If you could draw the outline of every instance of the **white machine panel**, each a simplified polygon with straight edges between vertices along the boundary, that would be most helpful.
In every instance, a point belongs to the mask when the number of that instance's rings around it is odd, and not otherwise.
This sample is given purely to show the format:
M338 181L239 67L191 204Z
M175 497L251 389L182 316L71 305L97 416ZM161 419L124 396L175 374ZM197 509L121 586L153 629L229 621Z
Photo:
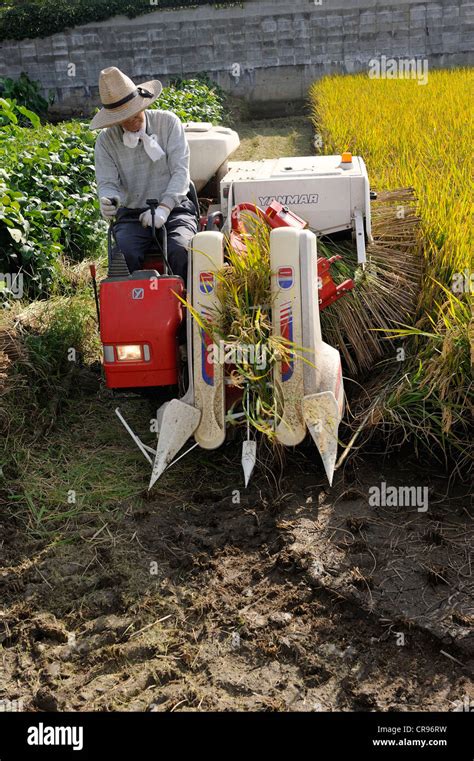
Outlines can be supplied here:
M354 227L355 208L360 210L366 221L367 232L370 238L370 208L368 177L364 162L360 157L353 156L351 164L342 164L340 155L327 156L284 157L279 159L241 162L229 162L229 170L221 182L221 205L224 215L228 215L229 206L246 202L253 203L265 209L274 199L285 205L308 222L310 229L319 234L325 234Z

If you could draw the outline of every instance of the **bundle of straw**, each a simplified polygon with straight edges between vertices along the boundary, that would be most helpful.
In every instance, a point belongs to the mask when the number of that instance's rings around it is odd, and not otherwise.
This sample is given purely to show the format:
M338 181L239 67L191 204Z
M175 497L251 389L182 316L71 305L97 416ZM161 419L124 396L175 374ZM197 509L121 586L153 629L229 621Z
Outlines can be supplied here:
M349 376L356 376L371 371L376 362L393 349L387 345L388 331L402 324L411 324L415 316L422 275L423 259L420 253L419 234L419 220L416 209L416 199L412 188L379 193L377 201L372 204L372 230L374 242L367 246L367 265L364 271L356 268L357 260L354 246L332 244L326 240L319 242L318 255L330 256L337 252L343 257L342 261L334 264L332 269L339 273L341 279L355 276L355 287L350 293L321 312L322 329L326 341L340 350Z

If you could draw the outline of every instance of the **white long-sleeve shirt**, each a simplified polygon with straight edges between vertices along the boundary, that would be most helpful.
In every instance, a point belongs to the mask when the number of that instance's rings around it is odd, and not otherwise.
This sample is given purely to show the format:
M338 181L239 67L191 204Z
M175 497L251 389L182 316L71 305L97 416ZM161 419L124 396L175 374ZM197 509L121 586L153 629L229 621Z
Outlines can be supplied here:
M121 126L116 125L103 130L99 133L95 146L95 166L99 197L118 197L120 201L119 205L128 208L144 208L148 198L154 198L172 209L184 200L188 191L190 182L189 167L189 147L181 121L173 112L162 110L145 110L147 134L155 134L165 154L154 163L146 153L141 140L135 148L126 147L123 142L123 130Z

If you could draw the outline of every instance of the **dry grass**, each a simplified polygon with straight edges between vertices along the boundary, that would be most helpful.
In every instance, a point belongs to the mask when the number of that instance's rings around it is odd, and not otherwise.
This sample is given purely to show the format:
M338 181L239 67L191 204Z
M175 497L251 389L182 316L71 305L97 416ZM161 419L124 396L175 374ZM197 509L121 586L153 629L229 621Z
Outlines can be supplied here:
M364 271L358 270L356 254L352 246L338 246L319 243L319 254L332 256L336 251L342 255L344 261L334 264L334 269L339 272L341 279L355 276L356 287L350 293L322 312L321 319L326 340L341 351L348 374L352 377L369 372L375 363L394 350L393 346L387 346L387 338L391 337L390 330L402 322L408 323L414 320L422 274L423 262L419 252L419 219L416 209L416 201L412 189L401 189L396 191L380 193L372 209L372 227L374 243L367 246L368 264ZM402 203L405 211L404 219L397 216L397 210Z
M309 155L313 152L312 141L312 131L309 119L304 116L291 116L293 117L259 120L254 120L250 122L240 122L235 128L238 132L241 142L240 146L231 157L230 161L245 161L278 158L288 156Z

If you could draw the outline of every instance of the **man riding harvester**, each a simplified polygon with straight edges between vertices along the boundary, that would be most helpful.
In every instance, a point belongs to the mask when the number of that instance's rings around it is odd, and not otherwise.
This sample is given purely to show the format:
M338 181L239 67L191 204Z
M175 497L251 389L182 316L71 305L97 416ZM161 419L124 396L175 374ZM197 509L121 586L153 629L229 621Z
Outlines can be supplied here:
M224 271L227 242L245 255L245 230L238 216L242 210L264 219L270 229L271 303L272 334L309 354L305 361L295 352L275 364L272 383L278 390L281 411L273 426L278 443L291 447L301 442L309 431L321 455L329 481L333 478L344 395L339 351L322 341L319 311L352 289L352 279L335 286L328 269L334 258L316 257L316 235L308 226L320 233L351 229L370 240L370 206L367 174L361 157L343 156L283 158L275 161L227 163L227 158L239 145L238 135L231 129L198 123L185 125L170 111L148 108L160 95L163 85L156 79L137 86L115 66L102 70L98 84L103 108L93 117L90 127L101 130L96 142L95 163L101 214L109 223L109 264L107 277L100 283L100 299L96 297L103 350L106 385L115 390L172 389L172 398L158 409L156 421L158 444L155 450L138 439L117 408L117 415L152 466L151 488L192 435L202 448L215 449L225 441L226 425L245 414L236 410L234 395L225 365L211 360L212 343L199 318L207 319L218 306L218 284ZM256 446L247 424L247 438L243 446L242 461L246 486L256 460ZM203 215L197 194L213 177L219 196ZM359 263L365 262L364 241L357 240ZM291 190L290 204L280 193Z

